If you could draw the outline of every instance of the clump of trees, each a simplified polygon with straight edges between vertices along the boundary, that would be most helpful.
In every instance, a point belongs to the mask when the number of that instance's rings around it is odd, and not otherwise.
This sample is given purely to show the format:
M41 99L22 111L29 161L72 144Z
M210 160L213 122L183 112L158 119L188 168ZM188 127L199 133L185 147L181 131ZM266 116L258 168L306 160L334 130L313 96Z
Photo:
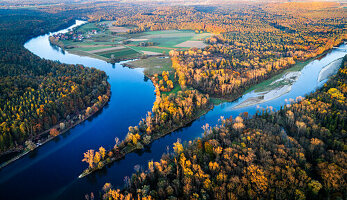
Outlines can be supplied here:
M98 161L105 163L109 163L122 157L136 149L143 149L144 145L149 145L152 141L169 133L176 129L181 127L195 119L202 111L211 109L208 95L204 95L195 90L190 90L180 91L176 93L170 93L170 95L161 95L157 84L156 86L156 92L157 96L153 106L152 111L147 113L146 117L141 120L137 126L129 126L127 137L122 141L120 143L117 137L115 146L107 152L107 156ZM100 169L100 166L96 165L90 165L88 161L89 160L85 159L83 161L87 162L89 166L86 172L90 172L92 170ZM89 155L90 149L85 155Z
M171 77L170 76L170 72L168 71L163 71L162 74L154 74L154 75L151 79L154 85L157 85L160 91L163 92L169 92L174 88L174 84L175 80Z
M136 127L129 127L129 133L125 140L119 143L112 151L113 158L119 158L135 149L140 149L155 139L194 119L200 111L209 108L209 96L233 100L237 98L248 88L292 66L298 61L302 61L316 56L342 42L346 37L346 31L337 27L345 25L345 18L341 14L336 19L336 12L341 9L336 6L324 11L324 16L313 15L314 11L307 9L299 9L294 7L286 14L275 4L267 4L253 7L249 6L243 8L217 7L212 11L199 9L191 7L146 7L142 8L134 6L129 9L105 13L97 11L90 16L92 21L103 19L117 19L112 25L136 27L128 31L129 34L157 30L180 29L194 30L198 32L204 31L217 34L204 41L210 45L201 49L194 48L170 52L174 72L163 72L150 77L156 88L157 97L152 110ZM232 128L235 132L240 133L247 128L248 119L238 117L233 122ZM294 122L300 129L300 133L305 127L302 121ZM330 94L341 98L341 94L337 91L331 89ZM250 168L257 174L258 168ZM182 90L176 93L176 87ZM303 191L297 191L299 197Z
M342 42L346 37L345 33L338 29L332 30L328 33L321 33L303 32L301 33L305 39L299 39L296 33L302 31L299 29L294 33L275 29L271 29L265 32L256 29L252 31L232 32L226 32L218 36L214 36L207 40L211 45L203 49L191 49L183 51L174 51L170 52L172 59L173 65L179 78L179 82L182 87L190 86L205 92L211 95L224 98L227 96L231 99L235 99L251 86L271 77L279 72L292 66L298 61L302 61L316 56Z
M220 124L214 127L204 126L204 137L182 145L178 140L174 145L174 152L163 155L159 162L149 161L147 171L139 171L133 174L126 187L123 191L113 189L110 183L105 183L103 199L197 199L242 199L267 198L280 199L333 198L344 198L346 194L346 136L347 99L347 55L339 72L320 89L312 94L288 105L276 112L261 111L249 119L247 112L235 118L221 119Z
M233 100L238 97L247 89L253 85L267 79L280 71L288 68L298 61L303 61L321 54L346 39L346 30L342 29L345 23L344 11L335 3L329 4L317 3L322 7L326 6L330 8L317 11L306 5L302 8L293 2L287 9L277 4L265 4L254 7L245 5L242 9L231 7L217 7L212 10L202 10L192 7L186 7L172 6L168 7L140 8L135 6L127 11L119 11L104 13L95 12L94 17L99 16L105 19L117 19L114 26L127 26L136 27L128 31L129 34L147 31L164 30L172 29L177 30L194 30L198 32L204 31L217 34L205 40L210 45L202 49L192 49L170 53L181 87L190 86L196 89L217 97L227 98Z
M61 127L66 128L75 116L84 115L88 115L84 110L90 107L95 110L99 109L104 102L108 100L109 94L109 85L107 82L107 77L105 73L94 68L86 68L80 65L69 65L42 59L34 55L23 47L24 42L34 36L59 28L63 25L67 25L71 20L67 12L67 16L53 15L36 11L18 11L14 10L10 11L2 10L0 14L0 88L1 92L0 97L0 153L15 149L20 149L24 145L26 140L30 140L37 137L45 131L56 125L58 126L50 131L50 135L54 136L58 135ZM63 122L63 126L59 126L59 122Z

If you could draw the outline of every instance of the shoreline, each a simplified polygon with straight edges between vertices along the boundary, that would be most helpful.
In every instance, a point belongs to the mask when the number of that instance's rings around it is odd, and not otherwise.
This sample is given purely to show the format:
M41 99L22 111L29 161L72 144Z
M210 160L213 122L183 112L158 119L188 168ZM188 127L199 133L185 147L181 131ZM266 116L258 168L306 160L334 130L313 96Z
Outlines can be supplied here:
M198 119L202 116L206 114L214 108L215 104L211 101L210 101L206 108L197 111L195 115L190 119L185 120L180 122L181 123L177 125L168 129L165 129L152 136L148 144L143 144L141 149L135 146L129 147L131 148L126 150L127 146L120 146L118 151L118 155L110 157L99 162L102 162L102 167L97 166L93 168L86 168L78 177L78 178L82 178L99 170L100 170L106 166L112 164L112 163L122 159L128 154L132 153L138 150L140 151L151 144L155 141L166 136L166 135L170 134L175 131L186 126L192 122ZM138 67L128 63L129 62L125 62L123 63L119 63L124 67L126 67L132 69L143 69L143 73L148 79L152 81L150 74L149 74L145 72L145 68ZM131 61L135 60L140 59L139 57L134 59L128 60L130 59L122 60L125 61ZM106 154L110 153L108 152L113 152L113 148L111 149L106 151ZM123 139L120 145L122 145ZM152 83L154 86L153 82Z
M21 150L13 152L20 152L19 154L14 157L9 159L9 160L3 162L0 166L0 170L14 162L20 159L27 154L31 152L50 141L55 138L66 133L67 132L71 129L85 121L101 111L108 103L111 95L110 91L110 84L105 95L109 97L107 101L102 103L101 107L98 110L75 122L68 127L61 131L59 133L57 136L51 136L49 133L50 130L54 128L58 128L61 122L65 122L64 120L59 122L55 125L44 131L39 134L31 139L31 140L35 140L35 138L38 140L34 142L37 144L34 149L29 150L25 148ZM45 139L41 140L42 138L36 138L39 137L44 135L48 133L48 137ZM87 108L79 112L80 114L84 112L86 112ZM4 156L9 154L11 150L6 151L9 153L5 154L0 155ZM79 115L77 114L72 117L73 118L77 116Z
M58 42L50 38L54 38L51 36L50 35L49 40L50 44L58 47L62 49L62 50L74 55L80 56L84 56L92 58L101 60L106 62L112 64L118 63L124 61L129 61L139 59L141 59L141 56L137 56L128 58L124 57L118 58L116 60L112 61L111 59L100 56L86 52L87 51L74 50L74 48L68 49L70 48L65 48L62 42L58 41ZM157 55L153 55L143 54L141 55L147 55L145 56L150 57L165 56L162 54L158 53ZM138 68L136 67L129 67L132 68ZM123 66L126 66L124 62Z
M78 178L82 178L99 170L100 170L107 165L113 164L112 163L122 159L128 154L135 152L137 150L142 150L146 147L144 146L148 146L151 144L155 141L166 136L166 135L170 134L175 131L186 126L190 123L194 121L207 113L214 108L214 106L212 102L211 102L209 106L207 108L203 109L196 115L191 119L185 121L169 130L165 130L160 134L153 136L148 144L144 145L141 149L138 148L133 146L133 147L125 152L121 152L126 147L122 147L122 148L119 152L118 156L112 157L109 161L106 159L102 161L103 165L101 168L97 167L93 168L89 168L89 167L82 172L78 177ZM112 149L107 151L108 152L112 151Z
M151 138L149 143L145 146L152 143L156 140L165 136L166 135L171 133L178 129L183 127L195 120L199 118L214 108L214 101L211 101L211 97L215 98L220 101L226 100L229 102L236 100L244 95L247 90L246 90L241 94L236 94L236 95L225 98L226 97L217 97L211 96L209 105L205 108L197 112L196 116L195 116L188 120L182 122L176 126L173 127L168 130L163 130L161 134L156 135ZM120 153L116 156L110 157L108 162L106 159L102 161L103 166L99 167L89 168L89 167L83 171L83 173L78 177L81 178L90 174L102 168L106 165L118 160L122 159L126 155L135 151L144 148L139 148L135 146L131 146L130 149L126 149L126 146L121 146L118 148L122 148L123 152L118 152ZM328 49L319 55L316 55L315 57L304 60L302 62L309 61L307 60L313 59L319 56L324 56L327 52L331 50L332 49ZM258 83L258 84L265 81L270 79L275 76L283 72L284 71L279 69L278 73L273 74L273 76L269 76L268 79L266 79ZM123 66L126 66L130 68L139 68L128 64L124 63ZM100 59L102 58L95 58L111 63L116 63L114 62L110 62L110 60ZM130 59L120 59L116 61L118 62L128 60ZM295 64L291 66L290 66L284 70L289 69L295 66ZM145 76L150 79L150 76L144 72ZM81 56L85 56L92 57L89 55L79 55ZM65 48L59 45L55 44L63 49ZM73 54L76 52L70 52L69 50L65 50ZM137 59L141 57L139 56L135 58L133 59ZM342 41L341 40L340 44L344 42ZM108 152L112 151L112 148L110 151L106 151Z
M285 88L286 86L279 87L269 91L262 91L261 87L260 89L254 86L261 84L259 83L253 86L252 86L245 91L240 97L244 95L249 93L254 92L256 96L251 97L240 103L233 108L237 109L247 107L252 105L266 102L282 96L289 92L291 88ZM280 81L282 81L283 77L291 73L294 73L298 71L291 71L287 72L285 71L293 69L296 65L300 65L304 64L303 68L304 67L309 63L316 59L320 59L322 57L326 55L337 46L339 46L343 44L347 44L343 41L342 41L332 48L324 51L323 53L307 59L305 60L298 61L297 63L267 79L262 81L261 83L264 82L270 81L275 77L281 75L283 75L269 84L271 84ZM264 99L262 95L267 94L272 91L277 90L277 91L283 89L283 88L289 90L278 96L271 98ZM332 67L328 65L330 65L340 60L341 59L338 59L331 62L325 66L322 70L326 69L326 67ZM217 97L215 98L223 101L219 103L223 103L226 99L222 99ZM241 104L246 103L246 106ZM260 90L259 93L255 91ZM319 81L319 76L318 79ZM259 101L257 102L254 101Z
M102 166L97 166L93 168L88 168L83 171L77 178L82 178L88 175L105 167L105 165L108 165L123 158L127 155L137 150L141 150L146 146L152 143L156 140L161 138L177 130L178 129L183 127L193 121L199 118L213 109L215 104L214 101L211 101L211 97L222 103L227 100L228 102L232 102L240 98L247 93L248 90L245 90L242 94L225 98L210 96L210 107L203 109L203 113L200 113L192 119L182 125L182 123L176 127L174 127L170 130L166 130L161 134L154 136L147 145L145 145L141 148L133 147L125 152L121 152L125 147L119 147L123 149L119 151L119 155L105 159L102 161ZM285 71L290 69L299 64L310 62L315 59L323 56L333 49L328 49L321 54L311 58L304 60L292 65L285 69L281 70L277 73L271 77L262 81L254 86L259 84L272 78L277 75L279 75ZM140 68L133 65L127 63L123 63L122 65L133 69ZM281 81L286 76L291 73L297 73L297 71L293 71L282 75L282 77L278 80ZM289 87L284 86L279 89L286 89L284 94L287 93L291 86L287 86ZM143 72L145 76L151 80L150 76L144 72ZM269 100L282 96L283 94L281 94L272 98ZM107 153L111 151L112 153L112 149L107 151ZM141 68L144 69L146 68Z
M246 94L254 94L254 96L252 96L239 103L239 104L232 108L233 109L245 108L246 107L267 102L280 97L286 94L291 91L292 86L298 79L301 74L302 73L298 71L294 71L292 72L288 72L284 74L283 75L283 76L269 84L269 87L273 86L276 83L281 83L279 82L284 81L288 82L288 84L282 85L279 86L274 88L270 88L269 90L263 90L258 92L254 90Z
M342 62L343 58L338 58L340 59L337 59L333 61L328 64L323 68L322 69L320 72L317 80L319 81L317 82L321 82L325 80L335 72L333 71L337 71ZM340 61L341 63L339 63Z
M0 163L0 170L13 162L19 159L31 151L33 150L26 150L25 152L25 148L21 147L15 147L13 148L12 148L0 153L0 157L3 157L8 155L12 153L19 153L14 156L12 156L8 159L3 159L5 160ZM75 24L76 24L76 19L70 19L70 20L66 22L66 24L60 26L52 30L52 32L45 33L45 34L49 34L53 32L57 32L63 29L65 29L65 26L71 27L72 26ZM42 136L44 134L48 133L50 129L57 127L58 127L59 124L57 124L55 125L44 131L43 131L34 137L31 138L33 138ZM28 41L36 37L40 36L40 34L36 35L34 34L31 38L27 38L27 42ZM21 44L24 46L25 44L26 43ZM35 149L38 147L37 145ZM62 121L58 122L59 123Z

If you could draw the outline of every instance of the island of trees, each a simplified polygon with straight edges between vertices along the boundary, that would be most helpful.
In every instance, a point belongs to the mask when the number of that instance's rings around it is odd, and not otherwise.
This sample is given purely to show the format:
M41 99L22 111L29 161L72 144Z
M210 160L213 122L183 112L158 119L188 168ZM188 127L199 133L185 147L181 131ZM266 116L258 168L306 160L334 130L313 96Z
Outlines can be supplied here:
M239 97L250 87L277 74L299 62L318 56L347 39L346 30L339 27L345 26L346 18L337 12L346 13L345 9L337 8L339 4L331 3L321 3L316 5L321 8L328 7L322 11L318 12L306 4L299 6L294 3L287 7L280 4L266 4L254 7L249 5L244 8L224 7L217 7L211 11L201 10L191 7L149 7L141 9L135 7L126 11L109 8L110 12L97 11L90 17L89 21L112 20L118 26L128 26L139 27L129 31L129 35L148 31L174 29L183 29L212 32L216 34L205 40L209 45L203 49L193 48L179 51L175 50L169 52L172 63L172 70L171 74L165 71L160 74L146 74L152 81L156 87L156 100L152 110L137 126L129 127L128 135L121 143L117 137L115 147L108 151L107 156L89 165L80 177L84 176L125 155L137 149L141 149L155 139L163 136L192 121L212 107L216 98L231 101ZM93 160L93 154L86 154L84 161ZM136 15L132 10L137 11Z
M299 62L320 56L347 39L346 19L347 13L343 4L330 2L320 3L278 3L207 6L159 6L155 4L126 4L115 2L87 3L83 4L47 6L36 10L0 10L0 17L0 131L0 154L33 149L37 143L54 137L87 118L103 107L110 97L110 90L106 74L99 70L78 65L68 65L41 59L28 51L22 46L29 38L68 26L77 16L93 23L111 19L116 27L134 27L123 34L129 35L161 30L192 30L198 33L207 32L214 34L205 40L206 47L169 51L172 66L168 69L145 73L155 86L156 99L152 108L137 125L129 127L127 136L122 140L116 138L114 147L108 150L101 146L97 151L92 149L84 153L82 161L88 165L81 177L101 168L135 150L140 150L155 140L187 124L210 110L216 102L235 100L252 86L277 74ZM103 188L102 199L286 199L327 198L342 199L346 197L346 95L347 62L345 57L341 68L335 76L316 92L283 107L279 111L261 110L254 116L244 113L234 118L220 119L220 124L214 127L204 125L204 137L183 144L179 141L175 142L173 153L165 153L160 161L149 161L147 170L139 170L128 179L123 190L116 189L108 182Z
M296 102L289 104L278 111L266 110L261 111L251 118L245 112L236 118L220 119L220 124L214 127L204 126L204 137L182 145L179 140L174 145L173 152L164 154L159 162L149 161L147 170L139 170L129 178L123 190L113 189L111 183L106 183L103 188L104 192L103 199L201 199L288 199L327 198L342 199L346 196L346 171L347 165L346 160L347 100L347 56L345 56L341 67L337 74L333 77L319 90L305 98L297 98Z

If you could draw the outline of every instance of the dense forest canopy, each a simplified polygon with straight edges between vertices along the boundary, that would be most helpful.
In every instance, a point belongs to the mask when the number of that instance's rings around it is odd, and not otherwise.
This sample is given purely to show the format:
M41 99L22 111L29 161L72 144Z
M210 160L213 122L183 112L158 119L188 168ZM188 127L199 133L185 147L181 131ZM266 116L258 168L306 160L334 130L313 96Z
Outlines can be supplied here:
M234 99L252 85L268 78L300 61L315 57L337 45L347 38L346 29L346 18L347 12L341 4L332 2L321 3L295 3L273 4L246 4L242 6L236 6L232 5L211 7L163 6L127 6L127 9L123 9L108 7L107 11L97 10L88 16L90 21L114 20L113 26L135 27L127 32L133 34L149 31L176 29L194 30L198 32L210 32L216 34L205 41L210 45L202 49L192 49L170 53L181 87L189 86L216 97Z
M213 107L211 97L232 100L236 99L252 86L281 72L297 63L320 55L347 40L347 11L344 4L332 2L318 3L247 3L218 6L186 6L148 3L128 4L123 1L86 1L86 3L47 5L18 4L17 7L30 5L36 8L32 10L0 10L0 153L30 145L26 142L50 129L50 135L57 136L70 122L71 115L82 119L97 111L110 97L106 74L99 70L78 65L68 65L41 59L25 49L22 44L32 37L65 27L78 17L92 22L113 21L111 26L132 27L125 34L139 34L150 31L167 30L193 30L198 33L209 32L214 34L205 40L207 47L171 51L172 69L156 74L148 75L155 87L156 100L151 111L136 126L130 126L127 135L122 142L117 138L114 148L86 151L83 160L88 164L87 173L99 169L135 150L142 149L156 139L192 121ZM178 141L174 144L174 152L163 155L161 161L149 161L147 171L139 170L126 181L126 187L122 190L112 188L110 183L105 184L102 199L113 199L289 199L324 198L343 199L347 197L346 132L346 87L347 61L346 56L339 72L318 91L277 111L264 110L251 117L246 112L235 118L221 119L217 127L204 126L204 137L185 144ZM5 3L5 7L13 4Z
M204 126L204 137L182 145L178 140L173 147L174 152L163 155L160 161L149 161L147 170L139 170L126 181L126 188L122 191L113 189L110 183L104 184L104 199L241 199L307 199L320 198L344 199L346 195L346 177L347 173L346 152L346 135L347 103L346 99L347 91L347 56L345 56L339 73L326 83L323 88L303 99L298 97L297 102L290 104L278 111L265 110L250 119L246 112L236 118L220 119L220 124L214 127Z
M219 126L212 128L205 126L205 137L183 147L179 142L175 143L175 154L164 155L160 162L150 162L148 170L134 175L127 182L127 188L123 191L110 189L110 184L105 184L105 199L124 199L130 197L140 199L174 199L178 198L193 199L223 199L252 198L301 199L323 195L337 198L346 196L345 135L345 77L344 70L340 70L338 75L321 90L305 99L274 113L270 111L250 118L247 113L234 119L223 119ZM152 111L136 127L129 127L129 132L125 140L118 144L101 159L93 159L101 152L86 152L84 161L89 161L89 169L102 167L107 159L113 158L114 154L125 154L127 148L143 149L143 144L147 144L167 125L172 126L187 116L185 107L181 113L175 106L187 98L176 98L176 94L165 95L166 91L171 91L171 83L178 83L182 91L207 94L206 101L212 96L232 100L238 97L248 88L300 62L320 55L346 40L346 10L341 4L330 2L328 3L299 3L248 5L243 7L231 6L208 8L179 6L143 7L131 6L127 9L121 10L110 7L107 11L97 10L88 16L90 21L114 20L113 25L133 27L127 34L136 34L147 31L178 29L194 30L198 32L210 32L216 34L206 40L209 46L201 49L196 48L170 52L175 74L169 85L165 73L157 75L151 78L156 87L157 98ZM191 112L197 112L200 104L193 98Z
M32 37L65 27L74 22L73 15L53 15L37 11L15 10L0 10L0 88L1 92L0 97L0 152L13 149L20 148L26 140L30 140L42 132L49 129L68 117L79 113L84 109L95 104L99 101L98 97L107 94L108 83L106 73L92 68L86 68L82 66L61 64L61 63L44 60L34 55L23 47L24 42Z

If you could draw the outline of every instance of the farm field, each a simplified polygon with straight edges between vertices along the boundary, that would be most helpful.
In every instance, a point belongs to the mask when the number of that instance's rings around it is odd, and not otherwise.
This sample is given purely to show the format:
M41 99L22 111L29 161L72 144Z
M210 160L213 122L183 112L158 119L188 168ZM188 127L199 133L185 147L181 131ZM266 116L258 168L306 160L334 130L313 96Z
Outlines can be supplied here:
M174 70L172 67L172 63L170 58L166 56L152 56L154 57L149 57L144 59L140 59L128 62L125 65L132 68L143 68L145 73L148 77L152 77L156 74L161 74L165 71L170 73L169 74L170 80L174 80ZM181 90L181 88L177 81L173 81L174 86L172 90L168 92L162 92L162 94L169 95L171 94L169 93L176 93ZM158 78L162 80L162 77Z
M116 59L120 59L124 58L129 59L134 58L142 54L130 48L128 48L124 47L126 48L112 50L108 50L100 52L94 53L96 54L103 57L111 59L112 57Z
M139 57L144 54L149 56L168 55L169 51L176 49L185 49L194 47L199 48L204 48L206 45L203 40L213 34L209 33L198 33L188 30L174 30L152 31L130 34L127 31L135 27L120 27L112 25L113 21L105 21L98 23L88 23L81 26L74 30L74 34L84 38L80 40L60 40L59 44L71 53L97 58L112 62Z
M144 68L144 73L150 76L152 76L155 74L160 74L164 71L168 71L171 72L173 71L171 59L168 57L158 56L160 57L151 57L144 59L140 59L133 61L127 62L127 65L136 68Z
M193 31L183 30L165 30L163 31L156 31L146 32L141 34L140 33L138 37L136 37L137 41L131 41L130 45L138 45L142 42L153 42L156 46L161 47L172 48L177 48L179 44L189 41L201 41L206 38L212 35L213 34L207 33L198 34ZM192 47L195 47L194 43L190 46L184 46L188 48Z

